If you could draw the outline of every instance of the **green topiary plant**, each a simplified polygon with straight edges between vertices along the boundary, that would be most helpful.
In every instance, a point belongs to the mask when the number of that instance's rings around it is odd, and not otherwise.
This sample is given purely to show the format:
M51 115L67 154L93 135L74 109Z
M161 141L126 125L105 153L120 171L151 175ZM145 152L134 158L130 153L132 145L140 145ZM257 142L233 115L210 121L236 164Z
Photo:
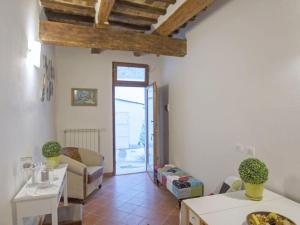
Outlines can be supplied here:
M249 158L241 162L240 166L239 167L239 173L241 178L245 183L256 184L261 184L265 183L268 179L268 169L264 162L263 162L258 159L253 158Z
M52 157L56 157L60 155L61 154L61 150L62 150L61 146L58 142L54 141L48 141L50 142L45 143L42 148L42 153L44 157L48 158Z

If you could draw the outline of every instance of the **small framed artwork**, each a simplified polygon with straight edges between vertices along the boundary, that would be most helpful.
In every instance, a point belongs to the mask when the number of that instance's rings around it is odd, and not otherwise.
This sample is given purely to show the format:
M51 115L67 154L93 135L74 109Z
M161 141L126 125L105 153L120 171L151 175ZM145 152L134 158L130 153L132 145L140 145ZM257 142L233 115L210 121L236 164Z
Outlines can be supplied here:
M97 106L97 89L76 88L75 88L72 88L71 91L71 105L74 106Z

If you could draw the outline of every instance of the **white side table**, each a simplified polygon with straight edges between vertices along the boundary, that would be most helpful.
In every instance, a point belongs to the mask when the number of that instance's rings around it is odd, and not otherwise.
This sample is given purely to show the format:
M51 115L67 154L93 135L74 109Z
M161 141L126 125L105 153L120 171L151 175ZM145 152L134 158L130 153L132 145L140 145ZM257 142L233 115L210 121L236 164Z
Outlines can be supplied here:
M62 164L57 168L52 171L55 178L56 178L51 186L46 188L36 188L32 193L28 191L26 186L31 183L30 179L21 189L15 197L13 201L14 201L16 205L17 215L17 225L24 225L23 219L26 217L30 217L43 215L48 214L52 214L52 225L58 225L58 215L57 217L58 210L58 206L63 192L64 194L64 206L68 205L67 180L67 164Z

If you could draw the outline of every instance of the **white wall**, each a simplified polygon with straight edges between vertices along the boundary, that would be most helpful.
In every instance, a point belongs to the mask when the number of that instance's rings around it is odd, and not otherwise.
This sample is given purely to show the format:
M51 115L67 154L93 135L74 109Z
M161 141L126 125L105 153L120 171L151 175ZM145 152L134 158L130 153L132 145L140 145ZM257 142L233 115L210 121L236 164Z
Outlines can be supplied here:
M0 70L0 149L1 154L0 161L0 178L1 182L0 191L0 225L8 225L12 224L12 216L11 201L13 197L18 190L23 181L18 170L18 163L21 157L34 155L34 159L41 159L41 145L48 140L55 138L53 101L41 103L40 98L40 92L42 85L42 71L35 68L27 57L27 46L28 40L34 40L37 36L38 6L36 1L2 0L0 10ZM50 58L53 54L53 49L43 45L43 54L47 54Z
M63 131L67 128L101 128L101 140L100 147L105 159L105 172L113 172L112 127L112 62L117 61L124 62L145 63L150 65L150 79L153 81L159 81L160 76L159 59L155 56L134 57L131 52L105 51L98 55L92 55L89 49L67 48L56 48L56 60L58 76L57 87L56 121L58 138L63 143ZM98 88L98 107L71 107L71 88Z
M202 179L206 186L206 193L213 191L226 176L237 173L239 161L245 156L235 150L235 145L239 143L256 147L257 157L265 161L269 167L270 173L269 187L294 199L300 201L300 131L300 4L299 0L233 0L221 1L210 8L198 19L202 21L187 28L188 54L185 58L174 58L164 57L162 64L162 75L163 83L170 85L170 147L171 161L177 164L198 178Z

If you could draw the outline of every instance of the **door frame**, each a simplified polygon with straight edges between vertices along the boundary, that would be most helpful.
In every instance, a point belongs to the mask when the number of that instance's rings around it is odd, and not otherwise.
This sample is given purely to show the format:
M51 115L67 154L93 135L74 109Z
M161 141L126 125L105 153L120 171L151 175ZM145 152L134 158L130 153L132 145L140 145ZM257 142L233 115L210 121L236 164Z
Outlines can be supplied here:
M145 64L132 63L118 62L113 62L112 65L112 116L113 122L112 120L113 128L113 176L116 176L116 147L115 128L115 87L142 87L146 88L149 84L149 65ZM144 82L130 81L118 81L117 78L117 67L119 66L130 67L141 68L145 68L145 80Z
M149 176L153 182L155 181L154 174L155 166L159 164L159 150L158 141L159 133L158 135L159 130L158 125L158 88L156 82L153 82L146 87L146 96L147 101L145 101L145 104L147 104L145 121L147 121L146 124L146 171ZM149 155L147 151L150 149L148 149L149 143L149 118L148 109L149 111L148 104L148 97L149 92L148 90L152 85L153 91L153 123L154 121L153 128L153 133L154 137L153 146L153 161L154 159L153 166L153 176L150 175L148 168Z

